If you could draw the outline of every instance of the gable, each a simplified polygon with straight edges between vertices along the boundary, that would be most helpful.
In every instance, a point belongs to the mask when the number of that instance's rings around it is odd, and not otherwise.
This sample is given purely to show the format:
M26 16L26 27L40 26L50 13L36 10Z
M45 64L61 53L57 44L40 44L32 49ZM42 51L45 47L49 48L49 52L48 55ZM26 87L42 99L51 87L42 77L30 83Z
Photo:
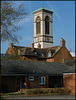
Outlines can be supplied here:
M69 52L66 47L63 46L57 53L54 57L54 62L64 62L66 60L72 60L73 58Z

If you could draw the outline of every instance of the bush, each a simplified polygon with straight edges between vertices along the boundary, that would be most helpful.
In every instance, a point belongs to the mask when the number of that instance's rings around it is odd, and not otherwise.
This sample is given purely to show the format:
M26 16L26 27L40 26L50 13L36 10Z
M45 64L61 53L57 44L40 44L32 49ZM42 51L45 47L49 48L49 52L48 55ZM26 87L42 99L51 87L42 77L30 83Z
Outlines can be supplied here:
M58 94L66 94L66 93L64 88L38 88L34 89L26 89L26 93L24 94L28 95L39 94L53 94L51 93Z
M47 89L42 89L43 93L44 94L45 94L49 93L50 89L46 88Z
M43 91L40 89L27 89L26 92L26 94L30 94L28 95L35 94L42 94Z

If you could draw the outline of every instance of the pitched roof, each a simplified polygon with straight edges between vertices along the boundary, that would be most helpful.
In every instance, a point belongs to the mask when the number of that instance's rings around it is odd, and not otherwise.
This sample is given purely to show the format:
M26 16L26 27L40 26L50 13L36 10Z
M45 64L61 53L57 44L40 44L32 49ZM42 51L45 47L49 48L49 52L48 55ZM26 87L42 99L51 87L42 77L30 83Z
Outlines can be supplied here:
M46 58L47 53L46 50L44 50L36 48L28 48L26 47L22 49L20 55L24 55L27 56L25 55L38 57L44 58L42 57Z
M38 48L25 47L19 46L14 46L14 50L16 48L17 51L19 49L21 51L20 55L25 55L26 57L26 55L30 56L34 56L40 58L50 58L48 56L48 52L49 50L54 53L52 55L51 57L55 57L53 56L60 50L62 46L60 45L58 46L56 46L45 48L40 49Z
M42 48L52 52L53 50L54 52L51 57L53 57L57 54L56 53L60 52L58 51L63 47L61 45L57 46L56 46L44 48ZM50 58L49 56L48 58Z
M75 60L65 60L64 64L65 62L65 65L70 66L74 66L76 62Z
M76 66L68 66L63 63L56 63L46 62L42 62L28 61L13 60L1 60L1 75L16 75L14 74L18 75L22 75L25 74L23 75L30 74L38 74L38 75L42 74L46 75L44 74L51 75L56 75L63 74L65 72L73 72L74 74L75 70L74 71L75 67Z
M54 12L46 8L43 7L38 9L34 11L33 12L33 13L38 11L43 10L50 11L52 13Z
M23 46L15 46L14 44L14 47L18 49L22 48L26 48Z

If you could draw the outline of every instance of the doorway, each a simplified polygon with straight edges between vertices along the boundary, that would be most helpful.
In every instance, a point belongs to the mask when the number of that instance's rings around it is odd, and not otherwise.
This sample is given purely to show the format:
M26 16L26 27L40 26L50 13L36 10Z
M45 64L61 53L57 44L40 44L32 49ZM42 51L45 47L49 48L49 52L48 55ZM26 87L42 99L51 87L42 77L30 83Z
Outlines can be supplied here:
M16 91L20 91L20 77L17 77L16 80Z
M54 88L59 87L63 87L63 76L50 76L49 79L49 88Z

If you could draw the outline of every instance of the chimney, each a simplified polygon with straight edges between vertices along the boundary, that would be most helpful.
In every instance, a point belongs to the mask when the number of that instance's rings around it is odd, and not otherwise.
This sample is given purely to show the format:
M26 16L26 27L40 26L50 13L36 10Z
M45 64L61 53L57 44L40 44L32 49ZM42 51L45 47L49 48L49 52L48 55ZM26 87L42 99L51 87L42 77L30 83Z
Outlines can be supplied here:
M40 49L41 48L41 44L39 43L37 47L38 48Z
M65 47L65 41L62 37L61 40L61 45Z
M34 43L31 43L31 48L34 48Z
M13 48L13 43L10 43L9 46L9 48Z

